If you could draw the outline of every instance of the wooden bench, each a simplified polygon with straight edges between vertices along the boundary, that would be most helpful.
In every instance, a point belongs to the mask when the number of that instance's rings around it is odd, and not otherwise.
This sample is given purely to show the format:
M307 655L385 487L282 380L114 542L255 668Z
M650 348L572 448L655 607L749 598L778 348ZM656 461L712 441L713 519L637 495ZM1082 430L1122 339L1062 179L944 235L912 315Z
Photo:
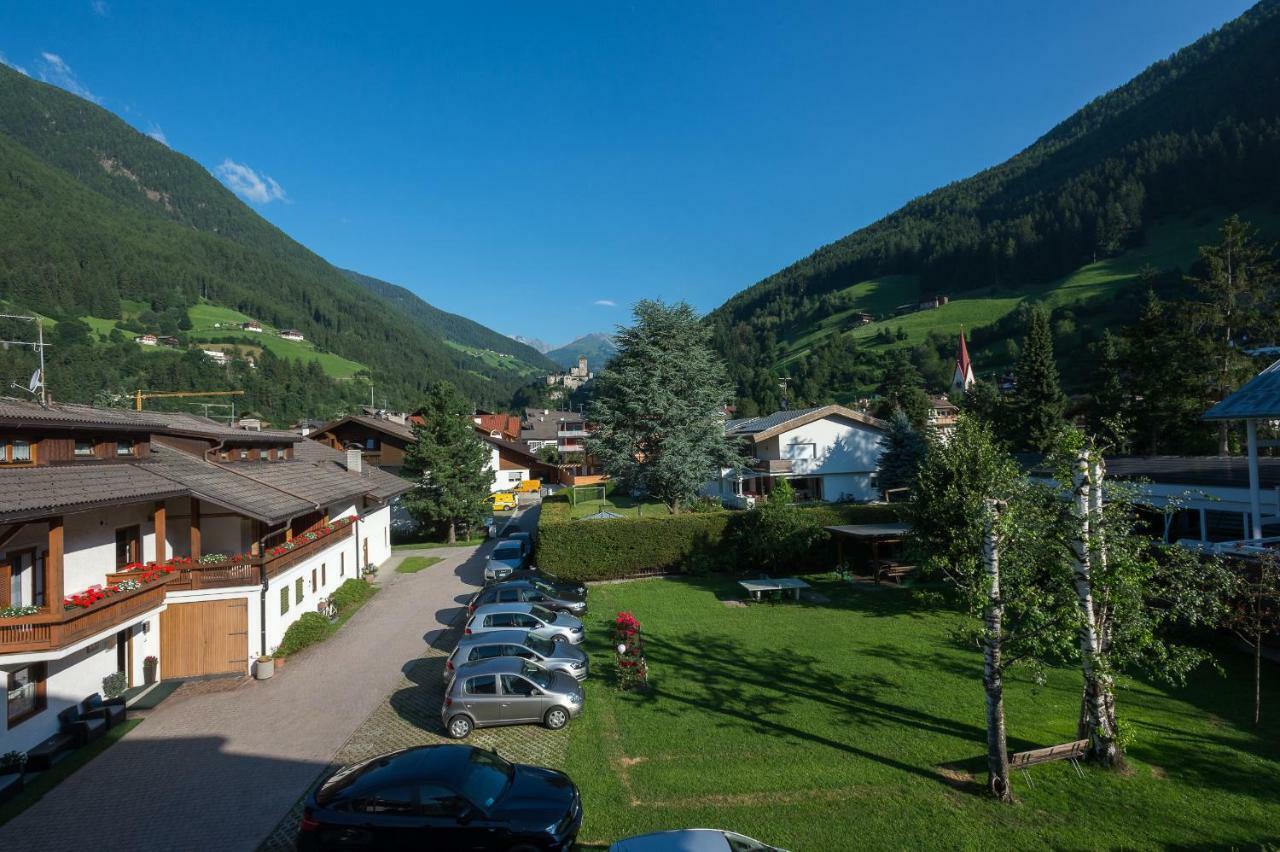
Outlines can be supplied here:
M1068 743L1016 753L1010 756L1010 768L1022 771L1030 786L1034 786L1027 770L1034 765L1062 760L1068 760L1081 778L1083 774L1078 762L1085 757L1089 744L1088 738Z
M876 584L890 580L898 585L916 570L916 566L889 560L877 560L871 563Z

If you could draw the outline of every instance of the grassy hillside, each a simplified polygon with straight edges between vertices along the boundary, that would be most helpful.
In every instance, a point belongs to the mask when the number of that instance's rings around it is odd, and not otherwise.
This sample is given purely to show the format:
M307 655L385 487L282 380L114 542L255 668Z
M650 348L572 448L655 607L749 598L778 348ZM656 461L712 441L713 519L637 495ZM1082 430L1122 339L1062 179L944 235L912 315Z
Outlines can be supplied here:
M0 234L0 297L19 307L61 319L88 317L95 337L111 333L107 320L126 318L130 304L141 303L147 313L177 324L189 309L206 302L252 316L276 328L298 327L315 347L314 359L329 351L343 360L327 360L326 370L351 372L364 364L392 404L413 404L429 381L448 378L477 403L506 404L519 379L453 349L390 302L360 286L247 207L199 164L142 134L101 107L0 65Z
M845 333L874 350L921 342L932 330L954 334L960 326L991 325L1029 299L1042 299L1051 306L1071 306L1121 294L1142 265L1185 269L1227 211L1254 211L1253 219L1274 220L1280 196L1280 0L1264 0L1245 14L1086 106L1008 161L923 196L881 220L820 249L731 298L710 316L718 348L728 361L742 401L766 409L780 403L772 373ZM853 329L850 316L861 309L878 315L916 297L941 294L952 300L945 308ZM826 377L829 381L860 382L846 373ZM1106 313L1090 310L1090 322L1106 322Z
M779 362L785 365L808 353L813 346L835 334L846 334L864 347L879 350L921 344L933 333L956 338L962 329L970 331L994 324L1014 311L1024 302L1039 302L1050 309L1112 299L1136 283L1143 268L1161 270L1188 269L1196 259L1198 247L1215 241L1225 210L1208 210L1193 218L1174 218L1151 225L1143 246L1083 266L1048 284L1028 284L1016 293L994 288L967 292L938 308L893 317L895 306L920 298L919 281L909 276L892 276L860 283L838 292L851 301L851 307L814 320L814 324L779 344ZM1280 237L1280 212L1272 208L1251 208L1241 214L1270 238ZM850 327L853 315L864 312L883 318L869 324Z

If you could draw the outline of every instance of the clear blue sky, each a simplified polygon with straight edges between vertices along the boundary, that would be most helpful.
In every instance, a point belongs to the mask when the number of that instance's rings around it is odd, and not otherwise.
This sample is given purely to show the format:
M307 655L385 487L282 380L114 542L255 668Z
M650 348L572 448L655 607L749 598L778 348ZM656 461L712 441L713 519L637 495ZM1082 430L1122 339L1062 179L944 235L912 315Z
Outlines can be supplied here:
M261 214L331 262L407 286L429 301L498 329L561 344L584 332L611 329L638 298L686 299L703 311L807 253L891 211L913 197L1009 157L1081 105L1248 8L1244 0L1077 0L1055 4L1009 2L735 2L375 3L297 2L135 3L122 0L8 0L0 10L0 54L7 63L86 95L238 185Z

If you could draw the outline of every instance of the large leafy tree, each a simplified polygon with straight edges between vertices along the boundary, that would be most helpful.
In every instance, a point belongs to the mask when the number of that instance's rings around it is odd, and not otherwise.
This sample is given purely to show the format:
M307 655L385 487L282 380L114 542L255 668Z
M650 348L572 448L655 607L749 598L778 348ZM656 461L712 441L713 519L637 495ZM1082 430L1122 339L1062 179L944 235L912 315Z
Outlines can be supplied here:
M880 389L886 414L895 410L902 410L912 426L919 430L923 430L927 423L929 411L929 398L923 387L924 382L920 372L911 361L907 352L899 349L887 354L884 374Z
M1060 387L1058 370L1054 358L1052 337L1046 312L1040 306L1032 306L1027 313L1025 338L1020 350L1015 372L1017 384L1013 399L1013 406L1020 437L1019 444L1024 447L1041 450L1048 449L1055 435L1061 428L1067 400Z
M723 362L709 346L709 331L689 304L644 300L634 306L634 325L620 328L616 337L619 352L596 378L594 396L587 413L596 430L587 447L600 460L606 472L624 487L660 499L673 514L693 500L702 485L716 478L722 468L737 466L740 457L724 431L724 410L734 396Z
M424 423L414 427L415 441L406 448L403 471L417 482L417 486L402 499L402 506L422 524L446 529L448 543L455 543L458 523L473 521L481 516L484 498L489 494L493 475L487 468L491 453L476 433L470 419L473 410L450 383L440 382L430 386L421 409Z

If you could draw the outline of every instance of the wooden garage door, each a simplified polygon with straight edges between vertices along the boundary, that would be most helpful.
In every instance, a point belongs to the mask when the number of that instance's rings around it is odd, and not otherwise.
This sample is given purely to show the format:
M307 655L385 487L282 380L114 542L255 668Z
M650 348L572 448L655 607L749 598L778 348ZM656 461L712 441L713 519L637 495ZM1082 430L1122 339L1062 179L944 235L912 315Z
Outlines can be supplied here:
M160 615L161 653L160 671L165 679L232 673L245 673L247 669L248 638L247 631L247 603L244 598L169 605Z

